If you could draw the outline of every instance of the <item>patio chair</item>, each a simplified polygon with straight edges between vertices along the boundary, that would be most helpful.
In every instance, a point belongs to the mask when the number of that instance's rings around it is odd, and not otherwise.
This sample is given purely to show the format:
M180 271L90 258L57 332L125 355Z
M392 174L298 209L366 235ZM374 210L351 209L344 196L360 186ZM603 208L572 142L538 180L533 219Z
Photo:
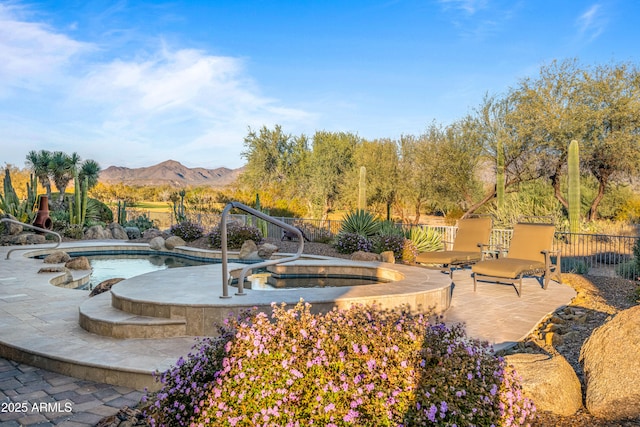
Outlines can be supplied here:
M550 279L553 273L557 282L561 282L561 256L559 251L551 251L556 227L552 224L528 223L518 223L514 227L509 249L505 256L494 259L480 261L472 266L475 293L478 280L489 281L500 283L511 283L514 287L518 283L516 290L520 298L522 294L522 280L524 276L536 276L546 291ZM552 258L555 254L556 260L554 264Z
M417 255L416 262L428 268L434 266L444 272L448 271L451 279L455 268L462 268L467 267L481 260L483 256L482 250L484 246L488 246L490 238L492 226L492 221L491 217L474 217L459 220L457 233L451 250L427 252L423 252Z

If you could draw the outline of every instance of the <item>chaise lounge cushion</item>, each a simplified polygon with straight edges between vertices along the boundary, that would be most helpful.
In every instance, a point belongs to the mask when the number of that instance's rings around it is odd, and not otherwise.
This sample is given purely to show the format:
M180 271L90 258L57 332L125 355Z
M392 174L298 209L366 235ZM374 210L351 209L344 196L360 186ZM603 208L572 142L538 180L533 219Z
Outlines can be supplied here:
M456 264L474 261L479 261L481 258L481 252L478 250L472 252L466 251L448 251L426 252L421 253L416 256L416 262L423 264Z
M501 258L501 259L482 261L473 265L472 267L472 271L477 274L487 276L509 278L513 279L518 278L520 274L537 271L545 271L545 263L540 261L511 258Z

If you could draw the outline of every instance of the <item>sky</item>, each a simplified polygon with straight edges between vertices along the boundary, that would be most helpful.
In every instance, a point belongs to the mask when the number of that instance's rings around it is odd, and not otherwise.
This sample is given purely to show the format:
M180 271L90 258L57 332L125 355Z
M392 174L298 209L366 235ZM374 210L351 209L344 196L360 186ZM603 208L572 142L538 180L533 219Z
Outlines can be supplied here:
M317 131L351 132L369 140L422 134L432 123L447 125L475 111L486 94L500 96L527 77L538 77L541 67L557 60L575 59L587 66L626 62L639 64L640 4L637 0L319 0L257 1L234 0L162 1L90 0L0 1L0 163L24 167L26 154L32 150L62 151L97 161L103 169L109 166L145 167L171 159L193 168L242 167L243 138L252 130L280 125L286 134L311 136Z

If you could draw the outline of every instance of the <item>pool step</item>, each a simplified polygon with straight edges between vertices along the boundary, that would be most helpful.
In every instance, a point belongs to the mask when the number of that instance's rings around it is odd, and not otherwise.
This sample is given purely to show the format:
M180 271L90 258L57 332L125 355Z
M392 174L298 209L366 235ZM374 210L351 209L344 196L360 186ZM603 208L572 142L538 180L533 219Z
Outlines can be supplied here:
M123 339L132 338L168 338L186 336L186 320L179 318L163 318L137 315L125 312L113 307L110 291L88 299L79 306L79 323L81 327L89 332L104 336Z

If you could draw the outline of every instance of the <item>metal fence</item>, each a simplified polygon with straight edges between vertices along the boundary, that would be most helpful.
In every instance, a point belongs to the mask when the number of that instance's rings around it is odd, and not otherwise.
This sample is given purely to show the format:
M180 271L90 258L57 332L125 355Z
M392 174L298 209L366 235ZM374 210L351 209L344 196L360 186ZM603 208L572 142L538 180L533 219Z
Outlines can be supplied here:
M640 236L631 236L596 234L556 232L553 249L560 251L562 258L562 271L584 274L604 275L614 277L620 277L631 280L640 280L640 269L636 266L633 249ZM277 219L300 228L311 241L330 241L339 231L342 221L338 220L325 220L276 217ZM163 213L128 210L128 218L132 219L143 213L156 222L159 228L164 229L168 228L175 223L172 213L167 212ZM490 242L492 246L508 250L512 233L511 229L493 229ZM190 220L199 223L207 230L213 229L220 221L220 214L191 214ZM444 242L453 242L457 229L453 226L441 226L419 225L435 229L441 235ZM245 224L257 224L257 218L244 215L230 215L230 221L236 221ZM267 224L267 237L278 238L282 237L282 229L274 224Z

